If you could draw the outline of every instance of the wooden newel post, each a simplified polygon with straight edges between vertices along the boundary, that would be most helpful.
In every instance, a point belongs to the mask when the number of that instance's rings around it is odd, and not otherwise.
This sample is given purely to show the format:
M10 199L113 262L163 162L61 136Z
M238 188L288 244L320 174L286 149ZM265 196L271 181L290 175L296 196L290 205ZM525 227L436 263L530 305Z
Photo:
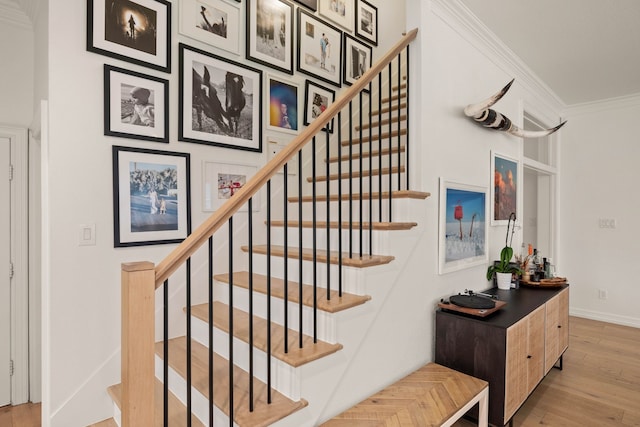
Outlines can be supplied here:
M154 369L154 353L155 331L154 321L155 301L155 265L150 262L138 262L134 263L123 263L121 267L121 296L122 300L121 339L121 381L122 385L121 408L121 419L123 427L154 426L154 410L155 406L154 395L155 376Z

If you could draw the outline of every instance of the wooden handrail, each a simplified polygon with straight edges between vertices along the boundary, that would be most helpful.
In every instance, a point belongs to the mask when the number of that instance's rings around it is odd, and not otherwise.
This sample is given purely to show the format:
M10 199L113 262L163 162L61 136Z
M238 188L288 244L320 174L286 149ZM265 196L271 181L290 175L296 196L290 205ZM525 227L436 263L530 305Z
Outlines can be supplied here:
M155 285L157 289L174 272L226 222L234 214L252 197L315 135L333 118L391 62L405 48L416 38L418 29L413 29L404 35L402 39L368 70L348 89L289 144L260 170L239 190L212 215L199 226L162 261L155 267Z

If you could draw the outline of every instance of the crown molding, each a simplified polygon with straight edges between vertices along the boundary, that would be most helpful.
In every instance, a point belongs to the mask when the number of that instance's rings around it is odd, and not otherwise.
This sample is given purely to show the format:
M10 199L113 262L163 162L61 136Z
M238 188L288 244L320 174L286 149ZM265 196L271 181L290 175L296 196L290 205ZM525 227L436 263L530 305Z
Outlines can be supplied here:
M548 106L560 114L567 106L547 84L542 80L503 42L482 22L459 0L431 0L431 9L434 14L441 19L494 63L508 74L516 77L516 81L536 97L538 102Z
M19 4L12 0L0 0L0 22L4 22L18 27L33 30L32 20L37 14L38 7L34 1L19 0L21 4ZM29 16L24 10L23 6L28 7L29 11L33 16Z
M628 95L619 97L585 103L575 104L568 107L565 111L566 116L572 116L584 114L589 114L613 110L640 107L640 93Z

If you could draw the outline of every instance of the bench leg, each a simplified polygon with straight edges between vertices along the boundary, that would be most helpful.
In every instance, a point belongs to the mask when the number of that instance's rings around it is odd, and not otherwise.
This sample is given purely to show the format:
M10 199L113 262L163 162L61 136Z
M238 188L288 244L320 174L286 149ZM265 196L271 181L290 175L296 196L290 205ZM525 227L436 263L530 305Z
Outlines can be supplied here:
M480 393L480 397L478 401L479 405L478 422L478 427L488 427L488 386Z

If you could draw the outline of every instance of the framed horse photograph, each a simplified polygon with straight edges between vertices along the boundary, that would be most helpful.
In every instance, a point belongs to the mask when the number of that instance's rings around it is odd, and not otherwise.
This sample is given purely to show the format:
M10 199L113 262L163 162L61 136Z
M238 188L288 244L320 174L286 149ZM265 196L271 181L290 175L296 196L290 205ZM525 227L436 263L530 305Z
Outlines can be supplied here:
M87 0L87 51L92 52L170 73L171 69L171 3L165 0L125 0L119 1L95 0Z
M179 55L180 71L178 140L183 141L257 152L262 152L262 71L181 43L179 47Z
M294 6L285 0L247 0L246 27L246 55L247 59L293 75L293 30L294 26L293 15Z

